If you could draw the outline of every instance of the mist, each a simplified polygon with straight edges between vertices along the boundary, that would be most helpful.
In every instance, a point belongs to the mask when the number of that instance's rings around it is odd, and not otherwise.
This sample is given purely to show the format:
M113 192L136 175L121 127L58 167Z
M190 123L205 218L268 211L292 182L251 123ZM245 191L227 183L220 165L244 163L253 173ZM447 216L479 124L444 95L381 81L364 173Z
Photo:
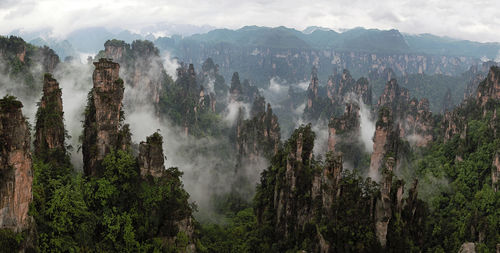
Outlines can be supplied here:
M364 103L359 99L358 100L358 104L360 108L359 115L360 113L360 133L359 138L361 142L362 142L366 152L371 153L373 152L373 137L375 133L376 127L376 123L373 119L370 111Z

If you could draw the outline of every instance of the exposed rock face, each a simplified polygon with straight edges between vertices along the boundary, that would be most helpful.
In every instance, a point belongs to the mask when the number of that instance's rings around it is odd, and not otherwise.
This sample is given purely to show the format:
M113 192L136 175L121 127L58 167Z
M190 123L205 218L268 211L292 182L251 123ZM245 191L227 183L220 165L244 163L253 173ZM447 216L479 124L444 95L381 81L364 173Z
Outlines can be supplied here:
M463 74L467 78L468 82L466 85L464 95L464 100L473 97L476 95L478 86L486 77L491 67L497 65L497 63L493 61L483 62L480 66L478 65L474 65L470 67L468 71Z
M214 112L221 112L226 106L228 102L227 99L227 94L229 90L228 86L225 83L224 77L219 74L219 66L214 63L210 57L202 64L202 71L199 73L197 78L202 87L206 89L208 97L210 109Z
M83 143L82 148L84 163L84 171L87 176L92 176L100 174L100 163L109 152L113 149L123 149L127 147L130 142L130 134L126 126L122 127L121 123L123 119L122 104L124 89L123 81L119 77L119 64L106 59L101 58L98 62L94 62L95 68L93 75L93 80L94 86L89 95L87 108L85 114Z
M37 116L35 138L34 144L35 148L35 154L39 155L44 152L57 149L65 153L65 132L63 118L63 114L62 93L58 82L49 74L45 74L44 78L43 95L38 109Z
M393 115L397 118L401 117L402 114L406 111L408 103L409 103L410 99L409 93L407 89L399 86L396 79L391 79L386 85L383 93L379 98L377 106L380 108L385 106L390 108Z
M485 106L488 101L494 100L498 100L500 97L500 82L499 84L500 76L500 68L495 66L491 67L486 79L480 83L478 87L476 96L481 106Z
M399 76L416 73L458 75L464 72L472 65L477 64L481 60L470 57L457 57L401 53L390 54L348 51L339 51L333 48L329 49L287 49L281 49L265 47L251 47L245 48L237 47L231 48L216 46L208 46L205 44L185 46L179 49L179 55L181 59L189 59L193 62L202 62L209 57L220 64L221 75L230 76L234 71L234 67L238 65L238 70L257 78L256 82L264 83L273 77L278 77L292 83L309 79L311 66L317 66L321 77L325 73L331 73L331 69L348 69L353 72L365 75L371 72L383 73L387 69L391 69ZM246 59L243 63L241 59Z
M333 117L330 119L329 126L328 151L337 152L336 146L339 142L339 135L344 135L347 133L352 133L352 135L358 135L360 128L360 121L359 110L360 110L359 106L353 103L347 103L345 109L344 115L338 118Z
M433 139L433 131L434 121L431 113L429 107L429 101L424 98L419 101L412 99L409 104L404 121L399 122L400 132L401 130L400 136L405 137L410 141L410 143L414 144L418 147L427 146Z
M304 173L310 169L313 154L312 149L314 145L313 141L314 135L309 129L303 128L293 134L295 141L288 143L290 152L286 156L286 168L283 177L277 174L276 183L273 196L274 202L270 208L276 209L276 234L284 238L303 230L306 223L311 222L316 215L327 215L331 214L331 206L340 193L339 182L341 178L342 168L342 155L330 153L327 156L327 160L324 168L314 173L312 178L308 178ZM329 246L327 242L323 240L320 247L322 252L328 251ZM308 199L298 200L299 195L307 195L312 196ZM257 210L258 216L264 210ZM321 242L321 235L318 231L318 236ZM320 202L320 207L314 204Z
M459 253L474 253L476 252L475 247L475 243L471 242L465 242L467 243L463 243L459 250Z
M231 80L230 93L230 102L239 102L252 103L254 99L255 98L259 96L260 94L258 90L255 86L251 85L249 81L246 79L242 82L240 82L240 78L238 72L234 72Z
M378 119L376 125L376 130L374 138L373 151L371 156L370 169L370 176L373 178L377 178L380 169L384 163L387 154L392 152L393 156L397 154L398 150L399 140L399 131L398 127L394 123L392 114L389 108L383 106L381 110L380 108Z
M500 169L500 154L497 152L494 157L492 170L491 172L492 184L492 188L497 192L499 188Z
M392 216L391 203L391 194L393 170L396 163L395 159L392 157L387 157L385 165L385 169L382 174L383 174L381 185L380 194L381 192L381 199L377 200L375 212L375 224L376 234L380 243L382 247L385 247L387 240L387 235L388 227L390 220Z
M317 70L314 66L311 72L310 82L307 91L307 109L312 110L313 110L313 104L316 100L318 96L318 83Z
M28 126L26 120L21 111L22 103L11 97L5 97L0 100L0 228L6 228L18 232L22 231L29 228L31 219L28 215L29 206L32 200L32 183L33 179L32 164L30 149L30 135Z
M351 93L357 97L361 98L361 100L364 104L371 105L372 103L372 91L367 78L361 78L356 81L353 79L348 70L344 69L342 74L335 75L330 77L327 84L327 95L330 100L331 104L343 104L345 100L346 95Z
M462 133L465 127L465 117L464 117L456 110L455 110L445 113L445 114L442 121L442 125L444 128L444 141L446 142L450 140L454 135Z
M261 156L269 159L278 152L281 138L280 133L280 129L277 116L273 112L270 104L267 104L267 111L265 108L265 101L263 97L256 98L251 112L252 118L248 120L239 120L237 124L237 131L236 135L237 139L237 147L236 145L240 160L244 157L254 160Z
M433 131L434 121L429 106L429 101L424 98L419 101L415 99L411 99L408 91L406 88L400 87L395 79L392 79L386 84L384 92L378 100L378 108L382 108L384 107L389 110L393 122L397 122L397 123L400 130L399 137L408 139L410 143L419 146L426 146L429 142L433 140Z
M146 177L148 175L155 177L161 176L165 170L164 161L164 157L162 145L163 143L163 137L157 132L150 136L146 138L146 142L142 141L139 145L139 152L138 161L140 169L140 173L142 177Z
M161 82L165 75L163 66L159 51L152 42L139 40L133 41L131 45L119 40L109 40L104 44L105 50L100 53L100 56L111 59L119 64L122 69L122 74L126 84L134 90L141 92L136 92L131 96L126 97L127 101L130 100L130 103L135 105L153 102L156 106L159 102L162 86Z

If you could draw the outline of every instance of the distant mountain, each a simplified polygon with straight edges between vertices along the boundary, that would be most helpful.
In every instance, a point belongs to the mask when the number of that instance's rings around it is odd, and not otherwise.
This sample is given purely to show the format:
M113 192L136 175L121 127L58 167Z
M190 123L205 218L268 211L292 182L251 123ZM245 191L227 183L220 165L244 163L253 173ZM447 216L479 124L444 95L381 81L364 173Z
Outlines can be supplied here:
M480 58L484 57L495 59L500 49L500 43L482 43L463 40L459 40L427 34L418 35L402 34L397 30L386 30L355 28L339 33L330 29L321 27L309 27L302 31L284 27L278 27L274 28L253 26L246 26L238 30L222 29L216 29L203 34L196 34L182 39L189 43L204 43L209 45L222 44L240 47L292 48L333 49L340 51L370 52L379 53L420 53L432 55L459 56L464 56ZM164 39L159 37L160 42Z

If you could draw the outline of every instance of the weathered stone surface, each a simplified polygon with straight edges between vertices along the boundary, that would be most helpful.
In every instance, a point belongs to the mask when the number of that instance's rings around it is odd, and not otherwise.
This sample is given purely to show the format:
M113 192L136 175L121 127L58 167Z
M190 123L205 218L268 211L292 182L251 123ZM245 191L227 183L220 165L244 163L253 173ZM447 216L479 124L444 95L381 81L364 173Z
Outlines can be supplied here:
M21 111L22 104L12 97L4 97L0 102L0 228L6 228L18 232L22 231L29 228L31 219L28 215L29 206L32 200L32 183L33 179L32 164L30 149L30 135L28 126L26 120Z
M63 114L62 93L58 82L49 74L45 74L44 78L43 95L37 113L37 119L35 127L35 139L34 144L35 150L35 154L40 155L44 152L58 149L63 152L65 152L65 132L63 118Z
M385 247L387 240L387 231L390 220L392 216L391 201L391 193L393 172L396 161L393 157L388 157L386 160L385 169L383 175L381 187L380 191L381 195L381 199L377 200L375 212L375 224L376 234L379 241L382 247Z
M157 132L150 136L146 138L146 142L142 141L139 145L139 152L138 161L140 169L140 173L143 178L149 175L154 177L158 177L162 175L165 169L164 162L164 157L162 145L163 143L163 137Z
M461 253L474 253L476 252L475 247L475 243L471 242L465 242L467 243L463 243L458 252Z
M500 67L493 66L491 67L487 76L485 80L480 83L478 87L476 96L481 106L485 106L488 101L500 99Z
M278 152L281 138L279 125L277 116L273 112L270 104L267 104L267 110L265 101L263 97L259 97L255 99L251 112L252 118L247 120L238 120L236 128L236 147L238 154L240 160L245 157L251 160L255 160L260 156L265 157L269 159Z
M161 81L165 74L162 60L159 54L159 50L155 47L153 43L149 41L136 40L129 44L119 40L109 40L104 45L105 49L101 55L112 60L120 65L122 70L122 75L126 85L136 92L126 97L127 102L135 105L146 104L153 102L154 106L159 103L162 87Z
M319 81L317 75L317 69L314 67L313 66L311 73L310 82L307 91L307 109L308 109L312 110L314 106L313 104L316 100L318 96L318 83Z
M497 192L500 186L499 187L500 168L500 154L497 152L494 157L491 171L492 187L493 188L495 192Z
M360 126L360 120L359 111L360 109L358 105L354 103L347 103L345 109L344 113L341 117L337 118L333 117L330 119L329 126L328 147L328 151L337 152L336 146L339 142L340 135L344 135L348 132L355 136L359 134Z
M124 89L123 81L119 77L119 64L106 59L102 59L94 63L95 67L93 78L94 86L90 93L87 107L85 115L83 143L82 148L84 163L84 171L87 176L91 176L99 174L100 163L111 150L123 148L128 143L130 143L130 135L128 132L128 127L121 128L121 124L123 119L122 104Z
M344 69L342 73L336 75L330 76L326 87L327 91L327 95L331 103L340 105L344 103L348 95L353 95L358 98L365 104L370 105L372 104L372 91L367 78L361 78L356 81L353 79L348 70Z

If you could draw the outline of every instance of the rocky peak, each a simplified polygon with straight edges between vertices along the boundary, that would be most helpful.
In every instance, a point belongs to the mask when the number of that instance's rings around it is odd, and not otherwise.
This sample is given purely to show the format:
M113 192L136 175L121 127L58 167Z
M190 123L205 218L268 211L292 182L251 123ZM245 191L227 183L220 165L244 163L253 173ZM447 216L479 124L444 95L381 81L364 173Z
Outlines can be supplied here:
M328 151L334 152L339 151L334 147L339 143L338 136L344 134L347 132L351 132L358 133L360 125L359 113L359 109L360 109L358 105L354 103L346 103L344 114L340 117L332 117L328 125L329 127L328 147Z
M357 80L357 81L353 79L348 70L344 69L342 74L338 74L333 76L330 76L326 87L327 91L327 95L331 103L340 105L344 103L346 99L346 97L352 93L355 97L360 98L363 103L370 105L372 104L372 92L371 88L367 79L363 77Z
M126 55L130 49L130 45L121 40L120 40L112 39L114 40L109 40L105 42L104 46L105 48L105 56L117 62L121 62L123 60L124 54Z
M239 118L237 125L237 146L236 146L239 156L239 161L243 158L247 158L251 160L256 159L259 155L269 159L278 152L281 137L280 134L280 129L277 116L273 112L270 104L267 104L267 110L265 101L263 97L260 96L255 99L251 112L252 118L245 120Z
M390 154L395 157L396 157L398 151L399 137L399 130L398 126L394 124L393 116L391 110L387 107L382 107L379 111L378 119L376 125L376 129L374 138L373 151L371 156L370 169L370 177L377 178L379 173L379 169L381 169L386 159L386 155Z
M52 150L53 151L57 149L64 153L65 151L65 131L63 119L63 115L62 92L56 79L53 78L51 74L45 74L44 77L43 94L37 113L35 139L34 144L35 150L35 154L41 155L45 152Z
M385 247L387 240L387 232L389 223L392 216L391 201L391 193L393 172L396 161L394 157L387 157L385 164L385 168L383 173L380 191L381 193L380 199L377 200L375 212L375 222L376 234L379 241L382 247Z
M85 113L83 143L82 147L84 162L84 171L87 176L94 176L100 174L100 164L103 159L112 149L121 149L127 146L130 142L130 135L128 127L122 127L123 114L122 107L122 102L124 91L124 87L123 80L118 76L120 65L107 59L101 58L98 62L94 62L95 68L93 75L93 88L90 92L88 99L88 104Z
M104 44L105 50L99 53L99 57L104 58L108 58L119 64L122 70L122 75L127 86L143 91L134 93L134 96L126 97L127 101L130 100L129 104L141 104L153 102L155 105L159 103L160 92L162 88L161 82L165 77L163 65L158 50L151 41L134 40L131 45L120 40L109 40Z
M500 99L500 82L499 84L500 76L500 67L492 66L489 71L487 76L485 80L480 83L477 89L476 96L481 106L485 106L488 101L492 101Z
M30 149L30 136L28 124L20 109L24 106L15 97L9 96L5 96L0 102L0 197L0 229L10 229L16 232L20 232L29 228L31 219L28 215L29 206L32 200L32 183L33 179L32 164Z
M149 175L154 177L158 177L162 175L165 170L164 164L163 143L163 137L157 132L146 138L146 142L142 141L139 145L139 152L138 161L140 169L140 173L143 178Z
M399 86L396 79L392 79L387 82L383 93L380 97L377 106L380 107L387 106L391 108L393 113L398 116L406 110L406 105L410 102L409 93L407 89Z
M317 71L316 67L313 67L311 71L311 76L309 85L307 91L308 97L307 108L310 109L313 107L313 102L317 99L318 95L318 82Z

